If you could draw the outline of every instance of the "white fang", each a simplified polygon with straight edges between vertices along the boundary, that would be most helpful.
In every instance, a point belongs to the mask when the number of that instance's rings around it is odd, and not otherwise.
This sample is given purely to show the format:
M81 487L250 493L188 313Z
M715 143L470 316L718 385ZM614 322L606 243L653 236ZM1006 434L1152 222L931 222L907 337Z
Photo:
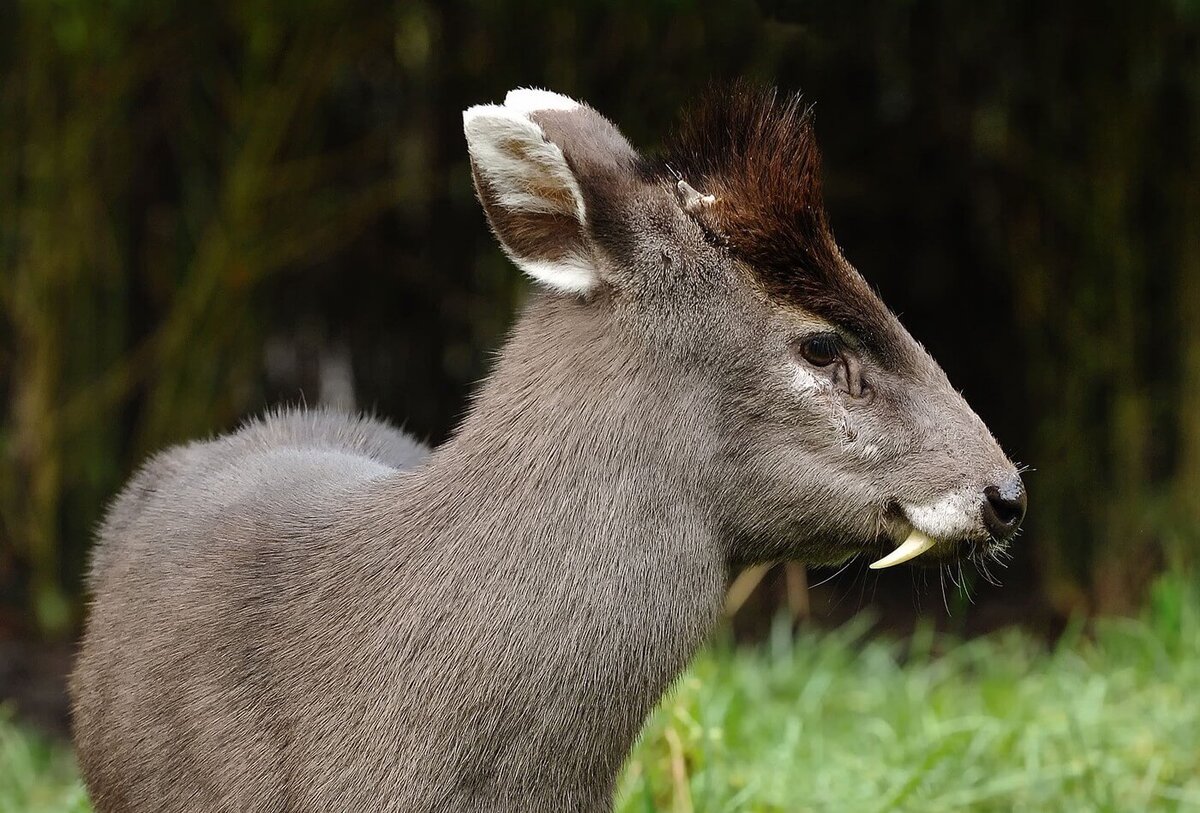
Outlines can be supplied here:
M936 540L921 531L914 529L905 540L894 551L869 565L869 569L882 569L906 562L924 553L936 544Z

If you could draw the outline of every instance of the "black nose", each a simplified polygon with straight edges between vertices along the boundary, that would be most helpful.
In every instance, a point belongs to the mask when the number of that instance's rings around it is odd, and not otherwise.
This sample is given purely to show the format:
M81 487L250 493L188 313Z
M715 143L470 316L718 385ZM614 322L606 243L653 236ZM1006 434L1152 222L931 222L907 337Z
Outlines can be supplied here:
M1008 541L1014 536L1025 515L1027 507L1027 498L1024 486L1019 476L1014 476L1002 485L991 485L984 489L985 499L982 508L982 515L984 522L992 536L1001 541Z

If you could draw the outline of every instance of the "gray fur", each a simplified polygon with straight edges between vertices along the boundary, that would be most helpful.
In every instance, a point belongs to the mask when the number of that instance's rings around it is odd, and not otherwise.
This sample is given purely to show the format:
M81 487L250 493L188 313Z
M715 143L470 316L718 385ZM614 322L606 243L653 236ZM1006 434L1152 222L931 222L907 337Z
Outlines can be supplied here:
M97 811L608 811L618 771L650 710L710 633L729 577L744 563L789 557L824 563L887 550L911 525L894 507L1015 474L997 444L930 358L889 314L900 360L884 363L850 345L837 369L813 368L819 389L800 394L792 384L795 341L813 329L812 316L776 300L680 206L672 185L642 178L632 166L581 184L589 205L588 237L601 282L585 296L540 294L531 299L455 437L433 452L379 421L324 412L282 411L216 440L174 448L150 461L115 501L99 536L89 585L95 598L72 684L78 757ZM570 128L559 123L564 154L571 161ZM592 136L589 149L621 139ZM491 220L501 241L508 227Z

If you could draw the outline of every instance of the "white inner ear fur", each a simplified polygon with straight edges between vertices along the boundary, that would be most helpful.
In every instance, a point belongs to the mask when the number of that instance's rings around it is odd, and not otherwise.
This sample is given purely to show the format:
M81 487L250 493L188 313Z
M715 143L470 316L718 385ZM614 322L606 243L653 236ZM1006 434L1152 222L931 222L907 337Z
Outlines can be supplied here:
M546 140L542 129L524 114L499 105L477 105L463 112L464 128L470 154L477 168L494 188L500 204L511 210L570 215L583 224L586 213L582 192L558 145ZM564 202L562 195L547 195L538 193L547 189L568 192L569 202Z
M554 289L564 293L586 293L595 283L595 269L591 264L579 258L572 256L552 262L547 262L513 258L516 263L528 274L536 280Z
M566 96L546 90L534 88L520 88L510 91L506 96L504 106L519 113L528 114L541 110L557 110L570 111L580 108L580 103Z
M514 213L567 215L585 229L586 209L582 191L559 146L547 140L541 127L529 118L529 113L545 109L569 110L579 107L578 103L557 94L539 90L517 90L509 93L505 105L476 105L463 113L464 129L472 162L496 196L496 203ZM542 258L517 255L505 244L504 249L518 266L537 281L553 289L565 292L584 293L594 285L597 273L587 257L571 256L551 261Z

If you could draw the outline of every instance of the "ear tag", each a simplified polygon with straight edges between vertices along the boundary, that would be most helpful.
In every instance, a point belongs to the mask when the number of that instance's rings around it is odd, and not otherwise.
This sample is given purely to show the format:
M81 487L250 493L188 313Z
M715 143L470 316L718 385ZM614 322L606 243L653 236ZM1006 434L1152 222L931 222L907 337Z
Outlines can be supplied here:
M716 203L718 199L712 194L702 194L684 180L680 179L677 184L677 189L684 211L694 214Z

